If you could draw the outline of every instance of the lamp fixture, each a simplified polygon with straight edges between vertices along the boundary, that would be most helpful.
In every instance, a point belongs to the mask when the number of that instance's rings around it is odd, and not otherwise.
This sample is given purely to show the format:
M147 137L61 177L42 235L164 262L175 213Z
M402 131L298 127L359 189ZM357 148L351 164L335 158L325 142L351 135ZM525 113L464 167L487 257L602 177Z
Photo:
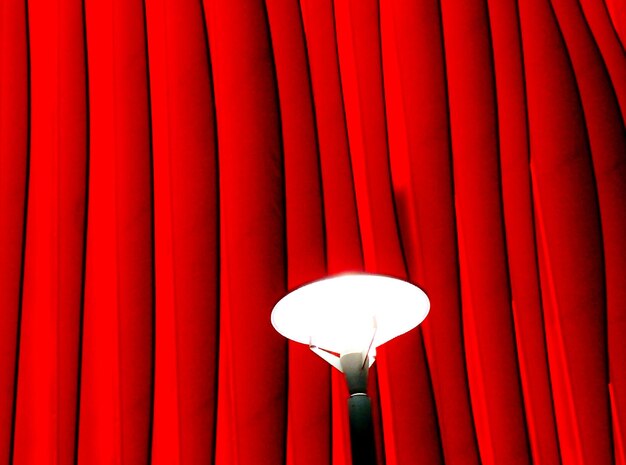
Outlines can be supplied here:
M420 288L408 282L387 276L365 273L349 273L326 278L313 282L296 289L285 296L275 305L271 315L271 323L277 331L288 339L308 345L311 350L345 374L350 396L348 403L349 408L353 465L376 465L371 416L371 403L366 394L367 376L368 370L375 360L377 347L414 328L422 322L429 312L430 305L428 297Z

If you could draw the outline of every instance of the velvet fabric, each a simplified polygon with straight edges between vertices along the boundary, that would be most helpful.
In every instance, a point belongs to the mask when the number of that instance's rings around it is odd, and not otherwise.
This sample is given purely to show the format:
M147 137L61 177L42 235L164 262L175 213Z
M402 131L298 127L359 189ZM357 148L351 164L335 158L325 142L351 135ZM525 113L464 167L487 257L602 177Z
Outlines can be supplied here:
M369 376L378 463L390 465L626 465L626 57L626 4L621 0L3 0L0 7L0 463L22 465L196 464L241 465L349 465L350 457L345 385L341 375L303 346L285 341L270 325L271 308L287 291L318 278L347 271L366 271L404 278L422 287L431 299L431 313L421 327L383 346Z

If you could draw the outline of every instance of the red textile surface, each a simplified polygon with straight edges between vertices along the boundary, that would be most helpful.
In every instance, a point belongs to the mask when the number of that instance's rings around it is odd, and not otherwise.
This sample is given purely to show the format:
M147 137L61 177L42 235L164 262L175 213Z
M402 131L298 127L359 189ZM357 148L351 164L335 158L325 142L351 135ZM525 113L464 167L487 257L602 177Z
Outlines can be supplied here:
M626 465L626 77L624 0L573 0L5 0L0 13L0 464L91 464L348 465L350 458L345 388L341 375L303 346L285 341L269 324L271 306L290 289L330 274L361 269L408 279L425 289L431 300L431 314L419 328L381 348L369 380L379 465L500 464Z

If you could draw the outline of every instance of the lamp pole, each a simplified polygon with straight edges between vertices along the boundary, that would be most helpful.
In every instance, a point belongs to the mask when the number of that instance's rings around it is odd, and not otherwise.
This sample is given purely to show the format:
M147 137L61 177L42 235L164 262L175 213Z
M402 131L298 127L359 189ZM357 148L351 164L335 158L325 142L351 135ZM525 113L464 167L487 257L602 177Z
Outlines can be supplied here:
M367 273L348 273L314 281L292 291L275 304L271 317L272 324L279 333L293 341L308 345L311 350L345 375L350 396L348 403L352 458L353 465L378 465L373 430L370 399L366 393L368 370L374 361L377 347L413 329L423 321L430 309L430 303L426 294L418 287L408 282L392 277Z
M346 379L350 396L348 400L348 404L352 458L353 465L377 465L377 460L373 430L370 398L366 395L367 379L369 364L368 357L363 358L362 353L350 353L341 356L340 363Z

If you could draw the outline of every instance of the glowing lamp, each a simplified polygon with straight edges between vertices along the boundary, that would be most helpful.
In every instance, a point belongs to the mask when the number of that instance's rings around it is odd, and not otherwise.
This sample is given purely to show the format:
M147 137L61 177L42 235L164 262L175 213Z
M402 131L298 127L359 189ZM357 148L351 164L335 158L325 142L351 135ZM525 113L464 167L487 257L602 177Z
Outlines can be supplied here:
M353 464L362 465L376 464L376 460L371 422L371 403L366 394L367 374L369 368L374 361L377 347L414 328L422 322L429 312L430 304L427 295L416 286L403 280L381 275L362 273L350 273L318 280L296 289L281 299L275 306L271 315L271 323L277 331L288 339L308 345L313 351L345 374L350 394L349 404Z
M339 357L352 353L361 353L364 358L368 356L372 365L376 347L414 328L424 320L429 310L429 300L425 293L415 285L399 279L375 274L357 273L340 275L319 280L298 288L285 296L276 304L271 316L271 321L275 329L286 338L308 345L319 354L321 350L327 353L336 353ZM335 367L342 370L337 361L322 355Z

